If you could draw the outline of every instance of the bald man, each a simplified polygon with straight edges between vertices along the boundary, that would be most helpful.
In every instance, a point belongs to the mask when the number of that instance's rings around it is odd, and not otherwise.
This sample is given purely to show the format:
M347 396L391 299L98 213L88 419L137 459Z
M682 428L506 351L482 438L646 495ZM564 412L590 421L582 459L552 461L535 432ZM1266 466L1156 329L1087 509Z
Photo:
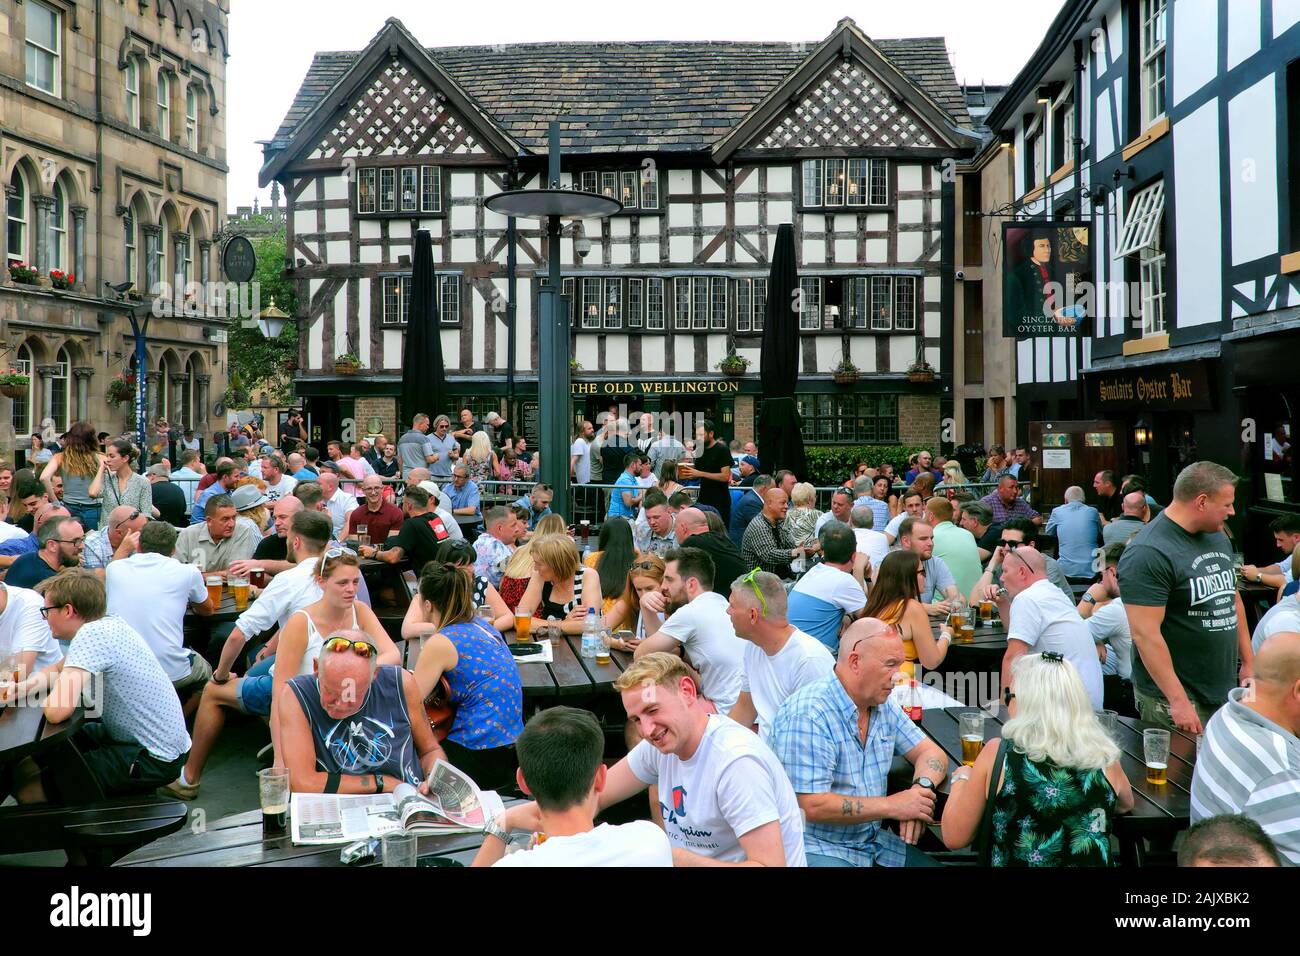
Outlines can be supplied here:
M806 818L805 845L809 866L936 865L914 846L935 812L935 790L947 773L947 760L939 746L928 739L890 696L905 654L902 640L894 629L872 617L853 622L841 638L835 671L794 693L778 711L769 742L786 770ZM887 796L887 781L892 758L900 754L914 765L913 786L899 793ZM898 836L881 827L882 820L900 820Z
M783 579L791 578L791 561L802 553L802 549L787 547L784 538L784 520L788 510L788 494L774 485L763 491L763 508L749 523L744 533L740 550L742 561L748 568L758 567Z
M743 563L740 552L725 533L710 531L705 513L697 508L689 507L678 512L674 529L674 534L680 546L694 548L704 551L713 559L715 568L713 591L726 597L730 596L731 582L754 567Z
M1001 678L1003 688L1009 688L1012 663L1024 653L1057 652L1069 659L1079 672L1095 710L1103 709L1103 683L1100 662L1086 622L1080 616L1075 607L1047 577L1045 557L1034 548L1019 547L1002 554L1002 582L1007 594L999 602L999 609L1008 631L1008 646L1003 659Z
M270 577L293 568L297 563L289 553L288 539L290 525L295 514L306 509L301 499L291 494L276 501L273 508L273 531L260 540L251 559L232 562L229 568L230 572L239 575L244 575L259 567Z
M1058 562L1068 577L1083 582L1091 582L1097 575L1094 565L1094 554L1102 537L1102 523L1097 509L1084 503L1085 493L1080 486L1070 486L1064 492L1064 504L1052 510L1043 534L1056 534L1058 542Z
M139 533L149 520L148 516L130 505L120 505L109 513L107 524L87 535L82 560L82 566L94 570L102 580L104 576L104 570L111 561L133 554L138 544Z
M1141 530L1151 517L1150 508L1143 491L1133 491L1123 497L1121 515L1106 525L1102 530L1103 543L1107 548L1114 544L1126 543Z
M1240 814L1258 822L1275 843L1285 865L1300 867L1300 632L1278 632L1264 641L1254 659L1254 687L1230 689L1226 702L1206 724L1204 741L1197 758L1191 792L1191 817L1192 823L1222 814Z
M358 630L342 630L327 637L315 665L315 673L291 678L281 690L279 705L280 740L293 792L356 794L390 792L402 782L421 787L437 758L446 759L431 730L413 674L396 665L376 666L378 650L368 635Z

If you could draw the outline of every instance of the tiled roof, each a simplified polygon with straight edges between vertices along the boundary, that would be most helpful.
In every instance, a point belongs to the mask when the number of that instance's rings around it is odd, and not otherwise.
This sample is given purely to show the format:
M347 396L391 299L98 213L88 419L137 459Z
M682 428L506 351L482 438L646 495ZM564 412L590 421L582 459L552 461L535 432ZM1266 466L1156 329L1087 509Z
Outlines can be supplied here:
M530 151L545 152L546 124L558 112L566 116L561 139L566 151L603 152L623 150L704 150L746 117L753 108L803 61L817 43L804 44L803 52L789 43L724 43L642 42L634 43L549 43L524 45L432 48L427 51L508 134ZM961 126L970 129L970 118L942 38L872 40L878 48ZM275 151L286 147L295 128L328 93L361 54L356 52L318 52L270 147Z

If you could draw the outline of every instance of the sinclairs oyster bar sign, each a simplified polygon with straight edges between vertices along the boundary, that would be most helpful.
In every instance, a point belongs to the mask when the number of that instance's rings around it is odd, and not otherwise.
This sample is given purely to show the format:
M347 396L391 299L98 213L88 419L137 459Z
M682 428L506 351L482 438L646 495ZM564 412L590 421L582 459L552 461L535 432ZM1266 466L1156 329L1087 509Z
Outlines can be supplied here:
M1138 370L1107 373L1093 377L1091 386L1095 403L1098 408L1108 410L1143 409L1162 410L1210 410L1214 406L1204 363L1196 362Z

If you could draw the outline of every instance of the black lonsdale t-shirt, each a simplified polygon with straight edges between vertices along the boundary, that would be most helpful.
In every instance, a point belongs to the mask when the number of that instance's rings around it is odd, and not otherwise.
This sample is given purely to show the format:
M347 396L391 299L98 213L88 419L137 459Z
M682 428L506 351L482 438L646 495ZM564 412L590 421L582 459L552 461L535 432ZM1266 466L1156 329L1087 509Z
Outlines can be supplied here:
M396 546L402 548L404 556L410 559L416 572L420 571L427 562L433 559L437 547L444 541L449 540L450 534L441 517L435 512L428 512L424 514L407 518L396 536L389 538L387 543L389 547Z
M699 503L714 506L719 512L726 526L729 522L731 507L730 484L713 479L700 478ZM725 469L730 470L733 464L731 455L726 445L717 440L711 447L705 448L692 465L697 471L717 474Z
M1237 640L1236 579L1231 542L1223 532L1190 534L1162 512L1129 542L1117 569L1122 599L1126 605L1165 608L1161 631L1169 650L1175 673L1190 698L1211 707L1220 706L1237 683ZM1162 696L1138 653L1133 656L1133 680L1136 688L1149 695Z

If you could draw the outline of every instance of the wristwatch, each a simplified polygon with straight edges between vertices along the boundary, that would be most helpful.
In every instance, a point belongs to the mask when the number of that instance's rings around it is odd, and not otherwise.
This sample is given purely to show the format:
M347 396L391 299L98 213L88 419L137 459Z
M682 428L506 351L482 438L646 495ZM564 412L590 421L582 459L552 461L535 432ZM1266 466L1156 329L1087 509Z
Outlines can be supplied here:
M378 794L384 792L384 784L383 777L377 773L373 775L375 787L374 793Z
M1257 572L1256 579L1256 583L1262 583L1262 572Z
M1082 596L1082 600L1090 604L1096 604L1096 599L1089 593L1085 592Z
M495 837L503 843L509 843L509 833L505 828L502 822L503 815L498 815L489 818L484 827L484 831L485 835Z
M912 781L914 786L920 786L933 792L936 790L935 784L933 782L928 776L923 776Z

